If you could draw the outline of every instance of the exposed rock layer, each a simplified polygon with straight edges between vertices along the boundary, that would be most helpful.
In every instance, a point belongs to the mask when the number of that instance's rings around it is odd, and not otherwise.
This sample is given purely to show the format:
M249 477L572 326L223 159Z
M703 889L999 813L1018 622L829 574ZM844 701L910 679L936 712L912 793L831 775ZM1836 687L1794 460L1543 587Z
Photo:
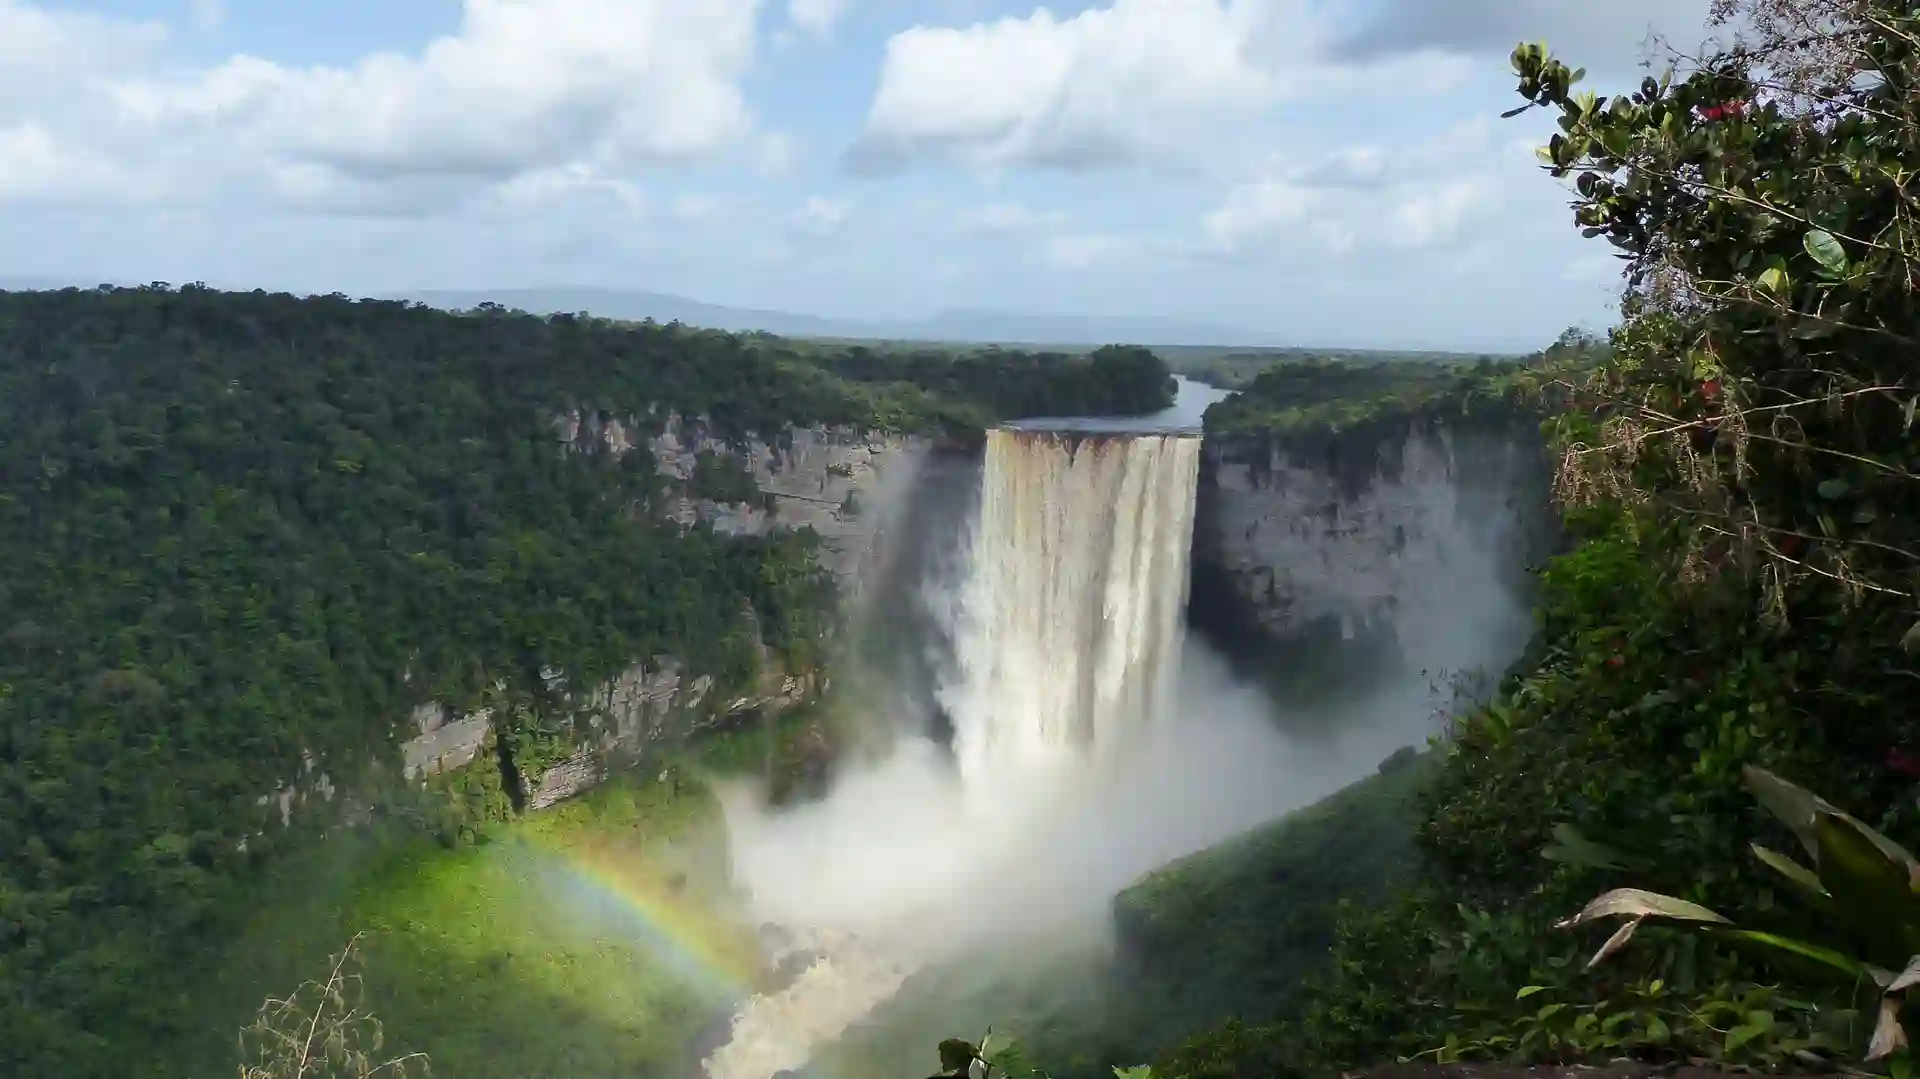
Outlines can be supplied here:
M1219 646L1277 680L1310 681L1309 674L1355 683L1354 668L1397 664L1418 653L1422 663L1451 668L1472 658L1452 655L1450 645L1477 642L1512 659L1531 633L1529 569L1551 552L1559 534L1549 499L1550 472L1535 419L1517 416L1446 422L1421 417L1391 430L1301 445L1261 437L1209 438L1203 462L1194 554L1193 621Z

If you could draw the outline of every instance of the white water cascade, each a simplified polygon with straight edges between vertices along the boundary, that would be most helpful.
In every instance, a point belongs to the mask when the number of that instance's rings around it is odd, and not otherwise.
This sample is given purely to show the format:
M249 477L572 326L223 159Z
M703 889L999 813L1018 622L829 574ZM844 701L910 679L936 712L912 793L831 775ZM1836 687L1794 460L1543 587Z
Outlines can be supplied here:
M1130 735L1163 716L1182 641L1200 440L1180 435L1094 436L1052 431L996 430L988 435L982 498L955 640L959 677L941 696L955 722L955 752L968 789L992 791L995 779L1038 767L1059 767L1122 748Z
M731 1039L702 1063L708 1079L764 1079L795 1068L896 992L913 971L1036 935L1057 940L1063 928L1102 924L1110 897L1139 873L1271 815L1264 776L1275 766L1261 747L1223 727L1167 738L1181 653L1201 439L1195 436L1002 429L988 433L979 512L968 548L968 571L949 608L955 675L939 694L955 725L951 758L928 740L908 740L888 760L845 774L826 800L785 812L768 811L749 791L723 791L736 880L751 892L751 915L818 940L834 937L800 979L745 1003L734 1017ZM1221 789L1259 790L1259 806L1212 796Z

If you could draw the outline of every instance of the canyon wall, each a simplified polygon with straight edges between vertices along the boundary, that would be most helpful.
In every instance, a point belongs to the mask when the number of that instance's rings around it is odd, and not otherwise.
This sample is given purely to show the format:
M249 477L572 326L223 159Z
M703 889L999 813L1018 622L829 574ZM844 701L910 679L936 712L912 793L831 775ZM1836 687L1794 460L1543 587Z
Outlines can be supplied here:
M846 602L862 599L862 581L886 578L889 563L900 556L899 545L887 542L928 447L924 439L821 426L792 429L773 441L729 442L698 419L609 416L595 409L576 409L555 418L556 437L564 453L624 455L637 450L648 453L665 484L660 502L646 509L689 528L703 522L728 535L762 535L774 529L810 529L822 539L816 558L834 575ZM611 768L638 758L650 744L677 740L751 712L778 712L813 699L825 688L825 676L813 671L786 671L764 648L757 683L744 693L718 696L712 676L687 671L674 656L639 657L621 675L600 686L568 687L563 672L548 672L549 686L562 711L575 716L573 754L522 779L526 809L542 809L598 783ZM404 777L417 780L467 767L490 750L492 709L456 716L436 701L417 706L405 721L401 751ZM704 456L751 479L753 495L731 501L708 497L695 484L697 462ZM280 792L284 813L293 793Z
M1202 468L1190 616L1196 629L1233 657L1242 670L1295 697L1312 700L1337 691L1363 691L1385 673L1425 676L1440 684L1462 677L1493 678L1520 654L1531 634L1531 569L1554 550L1559 528L1549 500L1550 471L1536 417L1519 412L1467 418L1420 414L1395 422L1304 438L1260 434L1208 437Z

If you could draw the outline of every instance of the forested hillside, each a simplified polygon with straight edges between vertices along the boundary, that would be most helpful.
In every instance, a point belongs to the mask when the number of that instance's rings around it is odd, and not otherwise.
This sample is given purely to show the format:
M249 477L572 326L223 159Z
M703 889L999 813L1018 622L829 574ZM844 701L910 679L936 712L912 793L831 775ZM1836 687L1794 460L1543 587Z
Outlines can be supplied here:
M1568 329L1551 347L1524 357L1453 362L1410 359L1363 361L1317 358L1272 365L1246 381L1237 394L1210 407L1207 419L1208 434L1223 438L1253 435L1288 440L1331 437L1418 418L1453 419L1515 404L1544 419L1547 408L1540 391L1561 379L1591 372L1607 355L1606 343L1578 329Z
M808 533L734 538L671 524L652 512L663 485L643 440L627 454L562 454L554 419L572 408L659 425L673 413L702 417L722 436L775 438L795 424L961 432L1007 410L990 379L946 379L910 367L864 382L726 334L484 310L456 316L408 304L160 287L0 295L0 1071L20 1075L102 1073L125 1041L182 1022L154 975L191 970L204 942L245 905L249 876L304 826L281 830L271 794L318 769L343 802L418 818L429 829L452 813L507 811L497 788L457 799L405 790L391 749L408 708L431 699L458 711L491 705L502 768L527 767L556 749L550 671L585 685L666 652L729 688L749 683L761 663L812 664L831 612L831 583L812 561ZM1022 407L1158 408L1169 378L1149 353L1130 357L1138 399L1086 398L1087 359L1007 357L1028 373Z

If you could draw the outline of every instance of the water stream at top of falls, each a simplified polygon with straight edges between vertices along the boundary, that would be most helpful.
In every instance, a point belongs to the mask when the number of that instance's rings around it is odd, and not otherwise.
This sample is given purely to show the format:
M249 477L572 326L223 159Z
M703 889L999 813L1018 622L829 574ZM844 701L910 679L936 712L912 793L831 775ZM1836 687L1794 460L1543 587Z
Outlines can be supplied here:
M1201 441L1194 434L1037 430L1022 425L988 432L979 509L967 549L968 568L950 609L955 674L939 692L955 726L951 760L928 745L909 745L870 772L850 776L826 801L781 815L725 795L737 879L752 891L755 915L823 941L810 968L783 989L747 1000L735 1015L731 1039L702 1063L709 1079L762 1079L806 1065L815 1051L895 993L912 971L1055 906L1083 915L1145 866L1114 858L1109 830L1129 826L1104 814L1054 812L1069 801L1091 806L1098 788L1126 783L1115 771L1165 723L1180 661ZM1059 865L980 892L975 877L1019 849ZM1158 857L1181 852L1146 843L1136 853Z

